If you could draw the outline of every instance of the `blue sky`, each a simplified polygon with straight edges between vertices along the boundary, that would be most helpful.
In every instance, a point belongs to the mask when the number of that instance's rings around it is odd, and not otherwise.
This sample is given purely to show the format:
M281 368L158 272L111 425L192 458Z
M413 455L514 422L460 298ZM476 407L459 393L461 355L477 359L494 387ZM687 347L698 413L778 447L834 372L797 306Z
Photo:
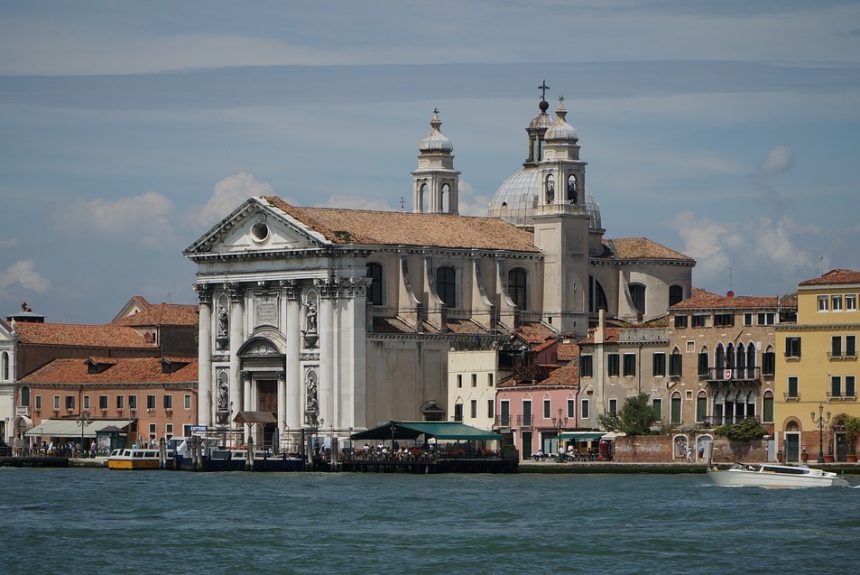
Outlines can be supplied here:
M274 193L295 204L398 209L402 198L410 202L411 171L434 107L440 110L443 132L452 140L461 177L461 212L481 216L498 186L521 165L527 153L526 125L536 112L541 80L551 85L548 101L564 94L569 120L577 129L588 169L587 186L599 203L608 238L645 236L697 258L694 285L718 292L769 296L794 290L798 282L835 267L860 269L860 204L856 176L860 107L860 2L637 0L334 1L320 2L2 2L0 10L0 315L9 315L24 301L50 321L107 322L136 293L152 301L193 302L194 267L180 252L247 196Z

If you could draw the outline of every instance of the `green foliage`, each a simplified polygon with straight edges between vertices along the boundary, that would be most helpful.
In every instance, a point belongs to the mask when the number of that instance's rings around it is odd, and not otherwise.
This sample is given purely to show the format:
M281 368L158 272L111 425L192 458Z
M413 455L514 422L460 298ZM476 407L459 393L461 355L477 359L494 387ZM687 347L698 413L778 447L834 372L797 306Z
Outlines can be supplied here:
M738 423L722 425L714 429L714 434L726 437L731 440L738 441L747 441L761 439L768 432L753 418L748 418Z
M628 398L621 410L614 415L610 414L600 415L599 420L600 426L611 431L622 431L629 436L650 434L652 425L658 420L653 408L649 404L650 398L648 394L642 393L637 396Z
M860 417L846 416L843 420L844 429L849 450L853 453L855 452L855 445L857 437L860 436Z

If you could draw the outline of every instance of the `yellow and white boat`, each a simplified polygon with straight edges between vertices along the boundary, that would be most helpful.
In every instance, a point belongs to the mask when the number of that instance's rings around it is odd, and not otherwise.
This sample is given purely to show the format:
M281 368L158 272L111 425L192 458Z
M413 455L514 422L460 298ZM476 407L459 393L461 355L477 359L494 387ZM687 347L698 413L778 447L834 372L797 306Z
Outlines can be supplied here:
M108 469L126 469L130 470L143 469L159 469L161 465L161 461L158 449L118 449L113 451L108 459Z

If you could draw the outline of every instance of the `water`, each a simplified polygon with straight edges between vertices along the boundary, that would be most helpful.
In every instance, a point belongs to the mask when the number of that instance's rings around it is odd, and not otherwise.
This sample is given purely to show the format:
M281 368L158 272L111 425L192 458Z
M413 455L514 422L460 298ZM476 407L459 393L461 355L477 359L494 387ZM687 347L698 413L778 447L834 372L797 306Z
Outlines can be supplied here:
M714 487L705 475L499 475L293 474L126 472L91 469L0 469L0 573L284 573L701 573L856 572L860 534L860 489L819 489L792 491Z

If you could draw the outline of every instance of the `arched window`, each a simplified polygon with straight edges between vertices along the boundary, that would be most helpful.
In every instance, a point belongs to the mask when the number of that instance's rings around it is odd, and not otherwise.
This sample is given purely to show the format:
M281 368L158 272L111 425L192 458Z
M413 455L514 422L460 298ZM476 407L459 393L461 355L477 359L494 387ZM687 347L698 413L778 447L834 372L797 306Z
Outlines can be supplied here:
M716 346L715 361L715 367L719 370L725 369L725 354L724 349L721 343Z
M775 353L773 347L769 345L766 350L763 354L762 363L762 375L766 375L773 376L775 372Z
M366 277L372 280L368 290L367 297L369 302L374 305L382 305L383 281L382 266L377 263L368 263Z
M670 377L680 377L682 374L682 356L679 349L675 347L670 355L669 372Z
M508 293L514 303L522 310L526 309L527 305L527 272L522 268L514 268L508 272Z
M700 352L698 356L698 376L707 376L709 372L708 351L706 347L703 347Z
M20 406L30 406L30 395L31 395L29 386L22 386L21 391L21 395Z
M680 393L676 391L673 394L671 398L671 423L681 423L682 419L681 404L681 397Z
M569 204L577 204L577 197L576 178L574 174L570 174L568 178L567 187L567 195L566 199Z
M589 276L589 312L596 313L601 309L608 310L607 299L604 290L600 282L591 276Z
M705 423L707 416L707 397L706 392L702 391L697 395L696 414L696 421L700 423Z
M756 373L754 373L756 366L756 354L755 345L751 342L747 347L747 351L746 366L750 374L750 377L754 378Z
M436 274L436 288L437 294L447 308L452 308L456 306L456 273L454 267L445 266L437 269Z
M10 378L10 371L9 354L6 352L2 352L2 379L7 382Z
M441 192L441 206L442 211L446 213L449 212L450 200L450 187L447 183L442 185Z
M735 366L735 359L734 346L730 343L727 347L725 357L725 363L726 361L725 369L733 369Z
M553 174L548 174L545 179L545 203L550 204L554 203L555 190L554 189L554 178Z
M746 366L746 357L745 348L742 343L737 346L736 352L736 359L735 364L737 376L740 379L746 379L747 377L745 368Z
M683 286L673 285L669 289L669 306L675 305L683 300Z
M428 187L426 183L421 183L419 190L419 199L418 197L419 206L418 207L420 212L424 213L428 211L427 209L428 195Z
M646 286L641 284L630 284L629 290L634 308L640 315L644 315L646 307Z

